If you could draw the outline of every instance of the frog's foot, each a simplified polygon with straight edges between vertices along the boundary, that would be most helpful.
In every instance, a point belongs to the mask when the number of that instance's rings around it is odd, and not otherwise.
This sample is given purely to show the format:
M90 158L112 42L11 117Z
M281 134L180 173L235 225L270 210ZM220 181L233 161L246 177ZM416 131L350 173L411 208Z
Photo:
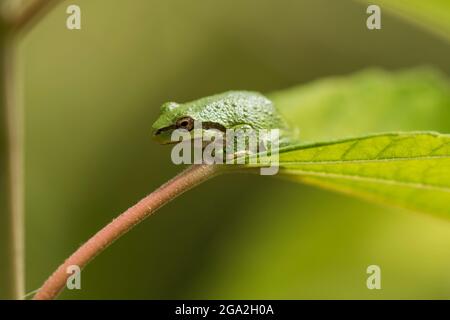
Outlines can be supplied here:
M252 150L240 150L236 152L229 154L226 155L226 159L228 163L235 163L235 159L239 165L240 164L246 163L247 159L253 155L257 154L256 153L251 151Z

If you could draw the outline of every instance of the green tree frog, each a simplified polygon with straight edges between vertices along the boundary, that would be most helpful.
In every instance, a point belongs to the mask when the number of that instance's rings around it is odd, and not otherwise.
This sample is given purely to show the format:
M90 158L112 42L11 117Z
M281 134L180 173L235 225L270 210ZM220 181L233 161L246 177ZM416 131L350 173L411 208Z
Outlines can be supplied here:
M235 131L251 129L255 130L264 129L279 129L279 145L281 146L292 140L291 130L270 99L257 92L243 91L230 91L210 96L186 103L167 102L161 106L161 113L159 117L152 126L154 139L162 144L177 143L171 139L172 132L177 129L184 129L191 133L192 140L194 137L194 123L201 123L201 132L202 136L207 138L218 131L224 133L229 129L234 129Z

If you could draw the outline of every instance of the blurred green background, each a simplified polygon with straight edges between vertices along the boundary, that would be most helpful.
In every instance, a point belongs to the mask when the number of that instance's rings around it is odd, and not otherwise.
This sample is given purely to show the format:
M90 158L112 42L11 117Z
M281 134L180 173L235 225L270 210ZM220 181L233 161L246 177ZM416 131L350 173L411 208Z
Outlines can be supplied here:
M118 214L181 170L170 162L170 148L152 143L149 130L163 102L173 100L181 102L230 89L244 89L268 92L331 75L347 74L368 67L376 66L391 70L427 64L450 75L450 44L440 38L383 10L381 31L369 31L366 27L366 5L359 2L324 0L155 1L143 0L81 0L62 2L21 41L20 50L24 88L26 132L26 241L27 291L35 290L65 258L94 233ZM375 205L363 201L271 177L230 175L216 178L176 199L98 256L82 273L82 290L64 291L62 299L179 299L200 298L267 299L354 298L369 299L392 298L450 298L450 222L423 215ZM82 14L82 30L72 32L65 27L66 9L69 4L79 4ZM366 286L366 267L373 264L380 265L382 273L382 290L368 290Z

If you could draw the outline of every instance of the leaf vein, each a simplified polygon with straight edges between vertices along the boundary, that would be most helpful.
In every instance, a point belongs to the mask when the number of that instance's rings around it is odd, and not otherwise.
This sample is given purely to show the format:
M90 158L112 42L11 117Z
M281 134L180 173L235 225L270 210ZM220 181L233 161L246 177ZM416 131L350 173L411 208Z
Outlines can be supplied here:
M333 164L356 163L370 163L375 162L373 163L380 162L402 161L425 160L448 159L450 159L450 156L420 156L416 157L403 157L391 158L369 159L365 159L343 160L330 160L310 161L312 160L304 161L280 161L280 165L312 164Z
M358 175L349 175L333 173L317 171L301 170L291 170L283 169L283 173L292 173L298 175L306 175L323 177L328 178L333 178L338 179L338 178L357 181L378 183L381 184L386 184L398 186L410 187L420 189L439 191L450 193L450 187L440 186L424 183L411 182L380 178L360 176Z

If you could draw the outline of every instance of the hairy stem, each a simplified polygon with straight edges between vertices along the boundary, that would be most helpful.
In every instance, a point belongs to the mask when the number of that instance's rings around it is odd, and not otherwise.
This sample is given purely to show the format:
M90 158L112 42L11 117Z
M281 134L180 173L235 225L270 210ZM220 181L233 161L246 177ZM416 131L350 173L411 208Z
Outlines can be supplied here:
M116 240L136 225L152 214L165 204L190 189L223 171L220 166L214 165L192 165L178 175L144 198L124 212L98 232L70 256L46 281L34 297L37 300L43 300L54 299L63 289L70 274L67 273L68 267L75 265L81 269L88 264L91 260L105 249Z
M23 169L22 112L22 108L17 102L16 85L14 68L15 64L15 56L13 39L6 34L2 34L0 53L0 62L1 66L0 75L0 122L0 147L1 151L0 168L0 234L1 239L0 256L0 298L7 299L19 299L24 293L24 268L23 201Z
M24 32L50 8L50 4L55 4L58 0L35 0L28 1L26 6L22 6L18 1L16 6L12 2L10 7L5 6L2 1L0 11L0 299L20 299L24 296L25 279L24 246L24 220L23 163L23 124L22 107L18 100L16 76L16 43L18 39L18 34Z
M18 32L22 32L32 28L33 24L39 20L43 16L51 10L51 8L62 0L33 0L22 6L22 9L17 12L18 13L10 16L9 23L11 28L14 33Z

